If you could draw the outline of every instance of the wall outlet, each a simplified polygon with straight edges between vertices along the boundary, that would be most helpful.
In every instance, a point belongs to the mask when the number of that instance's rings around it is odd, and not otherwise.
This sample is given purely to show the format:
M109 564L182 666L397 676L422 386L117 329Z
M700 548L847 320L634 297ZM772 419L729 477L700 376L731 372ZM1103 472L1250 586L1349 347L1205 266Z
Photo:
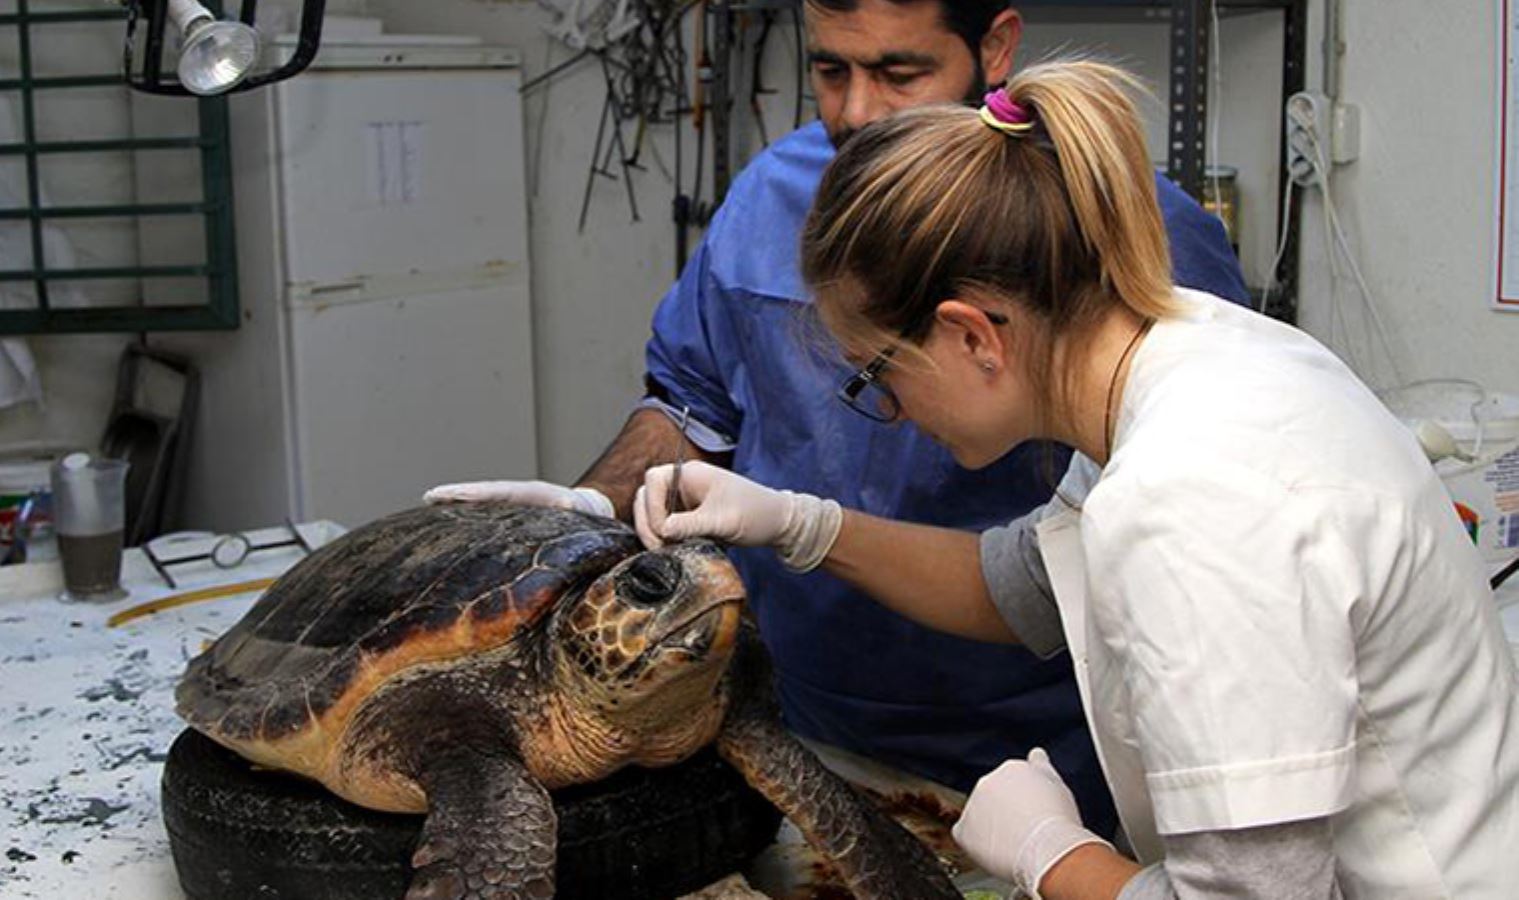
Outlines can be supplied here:
M1360 150L1360 108L1355 104L1332 103L1326 96L1310 92L1299 92L1288 98L1285 108L1285 129L1288 171L1294 182L1304 187L1319 183L1317 167L1320 163L1328 167L1350 163L1358 158Z
M1320 183L1318 169L1321 163L1326 166L1331 165L1332 154L1330 144L1332 131L1329 99L1325 96L1308 92L1301 92L1290 95L1285 106L1285 126L1287 166L1291 179L1300 186L1310 186Z

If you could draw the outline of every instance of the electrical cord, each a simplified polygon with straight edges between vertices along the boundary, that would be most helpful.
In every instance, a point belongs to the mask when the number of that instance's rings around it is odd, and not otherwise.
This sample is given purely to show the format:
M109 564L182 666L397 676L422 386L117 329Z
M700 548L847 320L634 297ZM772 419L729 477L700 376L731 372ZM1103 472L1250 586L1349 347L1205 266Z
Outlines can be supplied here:
M749 103L761 143L761 148L768 148L770 140L766 123L764 106L760 98L764 95L778 93L774 89L766 88L763 83L763 71L765 59L765 53L777 14L769 10L762 10L759 14L761 18L761 26L753 48L752 75L749 96Z
M1210 167L1214 202L1217 212L1222 214L1222 196L1220 184L1219 131L1223 108L1222 51L1218 5L1216 1L1209 4L1211 16L1211 39L1210 68L1213 74L1213 95L1209 98L1207 158L1205 162L1205 177ZM1232 234L1228 236L1237 242L1239 237Z
M1267 271L1266 284L1257 312L1265 313L1268 309L1273 291L1280 283L1279 274L1282 261L1285 256L1291 228L1295 182L1289 177L1283 179L1282 219L1276 251Z
M1517 572L1519 572L1519 558L1516 558L1490 579L1490 589L1496 590L1512 577Z
M1337 256L1343 254L1358 288L1373 329L1382 346L1390 370L1397 384L1403 380L1386 326L1378 310L1372 293L1342 227L1332 193L1331 169L1325 146L1317 132L1317 123L1301 109L1289 104L1289 114L1302 130L1308 141L1310 151L1305 156L1312 168L1323 202L1326 253L1330 271L1331 297L1331 344L1336 320L1344 326L1346 355L1354 356L1349 327L1337 296L1339 274ZM1363 374L1370 380L1369 365L1362 361Z
M799 3L792 11L793 30L796 52L797 65L795 95L795 108L793 130L800 128L803 123L805 87L808 76L807 56L804 36L802 7Z

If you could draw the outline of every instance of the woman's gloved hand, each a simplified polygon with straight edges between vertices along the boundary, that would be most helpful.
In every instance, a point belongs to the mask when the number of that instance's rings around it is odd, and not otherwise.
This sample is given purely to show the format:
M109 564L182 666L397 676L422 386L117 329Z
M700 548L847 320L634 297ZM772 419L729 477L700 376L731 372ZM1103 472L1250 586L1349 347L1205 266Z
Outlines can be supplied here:
M1057 773L1044 750L1036 747L1026 760L1009 760L977 782L952 833L956 841L984 871L1011 882L1030 895L1039 898L1038 887L1044 876L1061 859L1080 846L1094 843L1112 847L1082 826L1074 796Z
M842 524L842 510L838 503L801 493L769 489L725 469L698 461L684 464L681 472L679 505L672 502L670 494L675 466L665 465L649 469L634 501L634 523L643 542L652 549L668 542L703 537L747 547L772 546L786 566L794 571L807 572L819 566L836 540ZM689 510L671 513L672 507Z
M437 486L424 493L423 500L428 504L493 501L571 510L615 519L615 509L611 500L599 491L592 488L571 488L544 481L517 481L504 480L459 483Z

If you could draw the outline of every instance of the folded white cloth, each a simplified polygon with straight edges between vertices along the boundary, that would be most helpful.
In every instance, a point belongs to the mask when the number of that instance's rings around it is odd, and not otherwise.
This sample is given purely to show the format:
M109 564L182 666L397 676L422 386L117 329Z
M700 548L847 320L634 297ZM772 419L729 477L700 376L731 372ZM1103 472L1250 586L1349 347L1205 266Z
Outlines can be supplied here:
M28 402L42 404L43 396L40 372L28 342L23 338L4 338L0 343L0 408L6 408Z

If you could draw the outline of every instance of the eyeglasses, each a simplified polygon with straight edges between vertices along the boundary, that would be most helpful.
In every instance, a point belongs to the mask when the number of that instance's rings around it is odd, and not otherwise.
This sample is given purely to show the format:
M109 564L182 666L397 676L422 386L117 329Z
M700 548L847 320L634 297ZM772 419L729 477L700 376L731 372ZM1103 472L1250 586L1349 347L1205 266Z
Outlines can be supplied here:
M837 398L855 412L875 422L884 423L893 423L901 416L901 404L894 392L879 378L898 349L893 345L878 352L865 367L846 378L836 393ZM983 310L988 320L997 326L1006 325L1010 321L1006 315L987 310ZM902 334L902 339L906 339L912 328Z
M901 411L900 403L894 392L880 380L880 375L889 363L896 350L895 346L884 349L877 353L867 365L847 378L837 392L838 399L855 412L876 422L889 423L896 421Z

